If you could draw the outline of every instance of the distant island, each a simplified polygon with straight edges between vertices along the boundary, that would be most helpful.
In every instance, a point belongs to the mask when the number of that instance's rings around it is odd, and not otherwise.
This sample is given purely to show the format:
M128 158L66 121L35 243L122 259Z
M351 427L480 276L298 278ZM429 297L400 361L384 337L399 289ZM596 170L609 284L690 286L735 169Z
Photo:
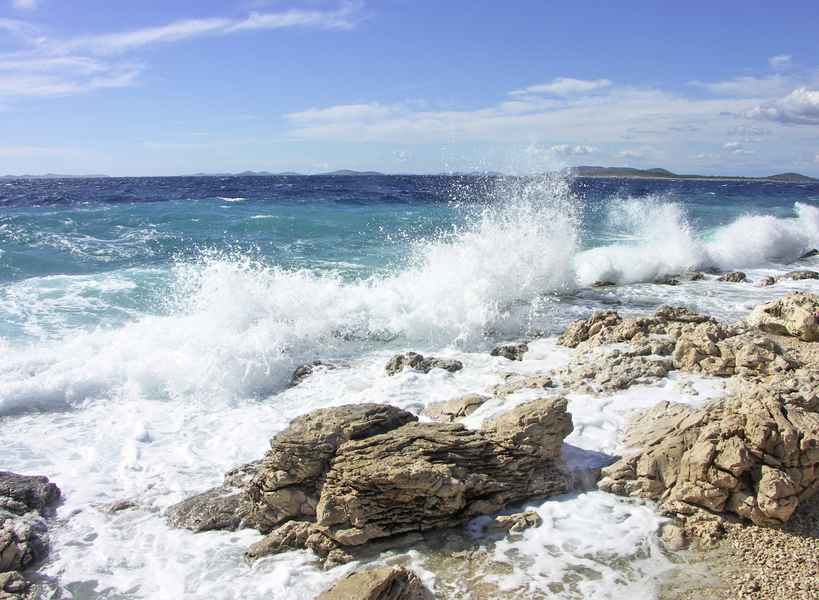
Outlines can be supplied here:
M678 174L663 168L642 169L626 167L582 166L575 166L565 170L574 177L589 178L618 178L663 179L717 180L740 181L766 181L786 183L810 183L819 182L819 179L794 172L789 172L765 176L742 176ZM306 174L291 171L281 172L257 171L248 170L236 173L196 173L180 177L356 177L387 176L391 175L376 171L362 171L343 169L324 173ZM0 179L79 179L106 178L111 176L100 174L79 175L49 174L3 175ZM456 171L436 174L432 176L465 177L502 177L506 174L495 171L475 171L465 172ZM428 176L429 175L405 173L401 176Z
M809 183L819 181L819 179L793 172L784 173L767 176L728 176L720 175L714 176L690 174L677 174L662 168L641 169L625 167L579 166L568 169L574 176L581 177L643 178L650 179L691 179L714 180L740 180L769 181L793 183Z

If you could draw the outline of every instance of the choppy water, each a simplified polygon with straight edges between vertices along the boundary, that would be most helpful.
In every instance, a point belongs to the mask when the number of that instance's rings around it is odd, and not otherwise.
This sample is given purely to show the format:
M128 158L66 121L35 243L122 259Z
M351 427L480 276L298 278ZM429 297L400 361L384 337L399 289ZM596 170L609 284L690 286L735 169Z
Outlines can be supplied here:
M819 186L759 182L447 178L443 177L212 177L25 181L0 181L0 468L50 475L66 493L47 570L78 598L310 598L340 572L322 573L307 553L292 553L247 566L239 558L244 547L258 536L252 532L193 534L167 529L160 512L171 503L219 482L225 469L261 455L271 435L296 415L317 407L359 401L389 402L416 411L429 402L487 389L506 370L535 370L567 360L549 337L593 308L615 305L623 312L651 311L659 303L683 304L726 318L738 318L752 305L792 287L809 288L816 282L782 283L770 289L705 281L669 287L650 283L660 276L705 267L746 270L752 279L789 270L805 250L819 246ZM652 598L655 588L645 577L669 568L652 533L658 522L651 509L598 493L538 504L547 522L520 541L491 546L499 587L536 598L547 590L571 598ZM576 427L571 443L590 450L613 453L627 411L669 398L696 403L718 390L708 381L697 381L703 393L691 397L673 385L633 390L602 401L577 396L570 399ZM392 352L410 349L460 357L468 367L462 372L384 377L383 364ZM494 341L544 334L523 363L510 364L485 354ZM286 388L294 366L316 358L346 359L352 367L322 374L293 389ZM411 558L440 588L464 598L428 556ZM110 516L92 507L119 498L136 499L142 508ZM599 279L625 284L614 288L590 288Z

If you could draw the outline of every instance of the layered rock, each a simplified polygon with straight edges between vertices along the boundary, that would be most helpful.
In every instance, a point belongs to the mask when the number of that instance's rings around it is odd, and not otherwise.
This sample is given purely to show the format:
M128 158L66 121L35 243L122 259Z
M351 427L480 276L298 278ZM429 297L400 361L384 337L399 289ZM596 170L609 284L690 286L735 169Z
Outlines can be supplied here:
M699 409L677 404L663 403L641 415L630 427L624 444L637 449L606 469L598 488L617 494L647 498L661 502L664 509L675 514L687 514L699 509L720 513L732 513L762 525L779 525L788 520L801 501L819 492L819 376L814 372L801 370L793 374L779 374L761 383L739 382L739 389L734 396Z
M608 351L600 350L589 352L574 360L565 368L559 372L560 380L563 385L582 392L595 393L609 392L625 389L636 384L653 383L666 376L674 367L670 358L645 356L636 353L615 349Z
M48 550L47 526L45 520L48 509L60 498L60 490L45 477L20 475L8 472L0 472L0 597L22 598L29 586L21 573L35 565L46 557Z
M402 567L392 567L384 566L350 573L336 583L329 589L319 595L316 600L433 600L434 596L415 573Z
M794 292L772 301L755 307L746 320L748 324L769 333L780 335L796 337L803 341L819 341L819 295L805 292Z
M482 430L469 430L458 424L418 422L416 416L395 407L371 404L353 405L319 410L294 420L289 427L271 440L271 447L239 494L238 518L270 535L250 549L250 558L296 548L308 548L327 559L328 565L349 560L355 548L400 535L459 525L476 516L493 514L511 503L566 492L569 482L560 458L561 441L573 430L564 398L534 400L486 422ZM185 526L185 521L171 519L173 523Z
M462 369L463 365L460 361L453 359L442 359L434 357L424 357L423 355L413 352L408 352L403 354L399 354L390 359L386 365L385 370L388 375L394 375L407 368L424 373L428 373L434 368L439 368L451 372L455 372Z
M434 421L447 422L454 422L462 419L474 412L490 399L489 397L478 394L469 394L464 396L447 401L432 403L426 406L423 410L421 414L429 418Z

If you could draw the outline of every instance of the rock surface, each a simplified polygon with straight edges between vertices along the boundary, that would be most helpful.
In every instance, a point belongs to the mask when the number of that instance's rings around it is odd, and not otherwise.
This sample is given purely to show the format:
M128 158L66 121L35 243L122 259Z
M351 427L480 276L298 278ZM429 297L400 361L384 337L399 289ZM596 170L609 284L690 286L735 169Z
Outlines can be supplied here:
M491 352L491 356L500 356L515 361L523 361L523 356L529 349L528 344L523 342L519 343L509 343L496 346Z
M755 307L747 318L747 322L752 326L772 334L796 337L803 341L819 341L819 295L805 292L794 292L772 301Z
M235 517L269 535L249 550L249 558L296 548L309 548L332 564L351 560L354 548L397 536L460 525L476 516L493 514L511 503L566 492L569 481L560 457L561 442L573 429L564 398L532 400L486 422L481 430L469 430L458 424L421 423L410 413L389 405L363 404L317 410L294 420L288 428L271 439L271 448L257 466L257 473L242 485ZM223 504L204 510L201 505L215 498L222 503L222 487L170 509L171 523L197 528L203 519L178 518L190 505L197 505L196 514L218 515L208 523L235 524L222 511Z
M761 525L781 525L789 519L799 504L819 490L819 375L813 371L801 370L794 374L778 374L760 383L738 381L738 391L733 396L698 409L682 405L663 403L641 415L629 429L624 443L638 450L603 470L604 477L599 484L599 489L619 494L653 499L661 502L664 509L671 513L685 515L701 508L716 513L732 513Z
M385 566L351 573L347 575L327 590L319 595L316 600L433 600L434 596L415 573L402 567L391 567Z
M718 277L718 281L725 282L736 283L747 282L747 276L744 272L738 271L734 271L732 272L728 272L723 274Z
M406 368L410 368L419 372L428 373L434 368L439 368L451 372L456 372L462 369L463 365L460 361L452 359L441 359L433 357L424 357L423 355L413 352L408 352L403 354L399 354L390 359L385 367L387 375L394 375L400 372Z
M464 396L447 401L432 403L426 406L421 414L429 418L434 421L447 422L455 422L471 414L490 399L489 397L478 394L469 394Z

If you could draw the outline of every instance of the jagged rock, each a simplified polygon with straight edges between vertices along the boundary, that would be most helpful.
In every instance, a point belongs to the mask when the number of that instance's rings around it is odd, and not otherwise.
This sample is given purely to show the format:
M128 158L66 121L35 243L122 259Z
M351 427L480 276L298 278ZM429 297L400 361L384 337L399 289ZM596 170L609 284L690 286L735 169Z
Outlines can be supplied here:
M771 286L775 284L777 280L771 276L765 276L755 284L759 287L767 287Z
M426 406L421 413L423 415L434 421L447 422L453 422L461 419L471 414L490 399L489 397L478 394L470 394L447 401L433 403Z
M735 374L744 375L768 374L791 370L797 366L796 362L784 352L782 348L769 338L752 332L738 333L736 328L729 328L713 323L702 323L693 328L683 332L677 340L672 356L675 368L688 371L705 373L709 375L727 377Z
M819 341L819 295L803 292L793 292L773 301L755 307L746 320L752 326L773 334L797 337L803 341Z
M47 477L18 475L10 472L0 471L0 508L21 515L30 511L42 512L45 508L57 501L61 495L58 487L49 481Z
M814 271L810 270L797 270L786 273L783 278L795 280L819 279L819 272Z
M0 572L13 571L22 571L45 557L48 551L47 528L44 520L37 514L32 512L15 518L4 518L0 515L1 522L0 527Z
M495 385L492 389L492 395L500 397L504 397L510 394L526 389L532 389L543 390L554 387L554 383L552 377L544 374L530 375L523 375L515 373L506 373L502 383Z
M434 596L423 584L418 576L406 568L385 566L351 573L347 575L327 590L318 596L316 600L433 600Z
M734 271L732 272L728 272L723 274L718 277L718 281L725 282L736 283L747 282L747 276L744 272L738 271Z
M173 527L190 529L197 532L213 530L233 530L239 527L242 520L240 510L241 493L237 490L227 487L221 487L212 489L187 499L170 507L167 513L168 524Z
M562 383L580 391L595 393L608 392L625 389L638 383L652 383L665 376L674 368L671 360L667 358L651 358L617 350L591 352L573 361L559 372Z
M433 357L424 357L423 355L413 352L408 352L403 354L399 354L390 359L385 368L388 375L395 375L408 367L420 372L427 373L434 368L440 368L450 372L455 372L462 369L463 365L460 361L452 359L441 359Z
M739 388L734 396L697 409L682 405L664 403L642 414L629 429L625 442L627 446L638 449L603 470L604 477L597 486L604 491L656 500L670 513L681 515L690 514L698 508L718 513L733 513L761 525L779 525L788 520L800 502L819 490L819 374L804 369L792 374L778 374L762 383L738 382Z
M491 356L500 356L515 361L523 361L523 356L529 349L527 344L522 342L520 343L507 343L496 346L491 352Z
M352 549L395 536L460 525L473 517L495 513L511 503L561 493L568 490L568 479L560 455L562 440L573 430L565 398L532 400L486 422L481 430L469 430L458 424L419 423L414 415L392 406L370 404L350 405L318 410L295 419L288 428L271 439L271 448L256 468L257 474L243 484L237 509L240 520L270 534L247 553L251 557L296 548L309 548L333 564L350 560ZM218 520L230 528L236 522L220 514ZM222 487L208 493L204 506L212 507L209 494L221 494Z

